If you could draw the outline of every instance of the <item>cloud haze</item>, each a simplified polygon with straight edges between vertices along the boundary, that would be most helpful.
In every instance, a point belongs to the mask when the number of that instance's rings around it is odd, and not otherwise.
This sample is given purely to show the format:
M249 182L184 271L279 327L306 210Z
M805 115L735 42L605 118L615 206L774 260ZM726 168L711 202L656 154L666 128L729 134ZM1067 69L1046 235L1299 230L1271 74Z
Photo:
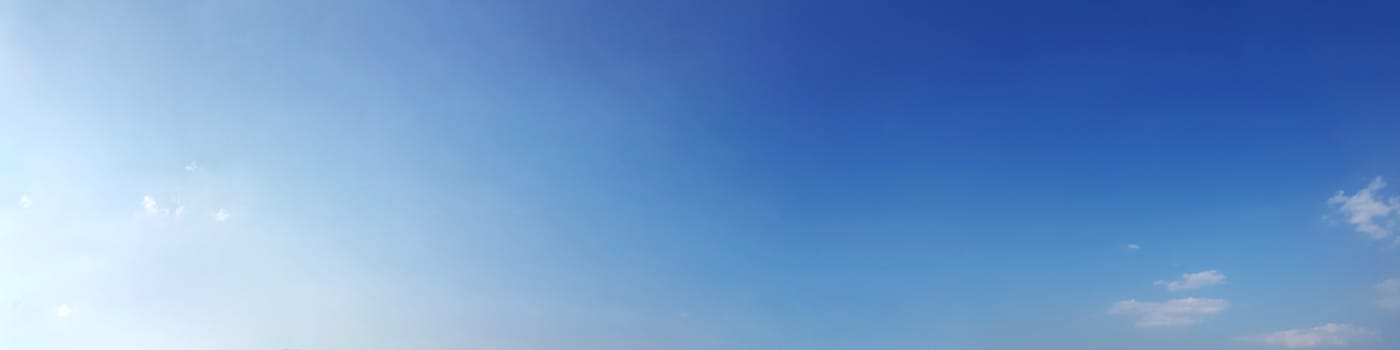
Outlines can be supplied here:
M1254 343L1278 346L1288 348L1342 347L1375 336L1378 332L1368 329L1345 324L1328 324L1310 328L1285 330L1245 337L1241 340Z
M1182 298L1170 300L1163 302L1146 302L1134 300L1119 301L1111 305L1108 312L1112 314L1132 316L1136 318L1135 325L1142 328L1157 327L1172 327L1193 325L1201 322L1204 318L1224 311L1229 304L1226 300L1214 299Z

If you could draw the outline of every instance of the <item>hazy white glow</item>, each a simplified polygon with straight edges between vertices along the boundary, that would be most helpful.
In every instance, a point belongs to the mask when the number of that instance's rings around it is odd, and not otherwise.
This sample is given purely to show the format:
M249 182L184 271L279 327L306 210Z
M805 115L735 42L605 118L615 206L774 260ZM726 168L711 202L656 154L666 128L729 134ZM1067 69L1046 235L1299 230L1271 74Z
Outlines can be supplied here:
M1367 329L1351 325L1330 323L1321 326L1304 329L1295 329L1278 331L1265 334L1244 337L1243 340L1256 343L1280 346L1287 348L1340 347L1353 343L1363 338L1374 336L1377 332Z
M1227 300L1213 299L1184 298L1171 300L1164 302L1145 302L1134 300L1119 301L1111 305L1108 312L1113 314L1137 316L1136 326L1144 328L1157 327L1187 326L1199 323L1204 317L1222 312L1228 305Z
M66 318L70 316L75 311L68 305L64 304L57 307L54 312L55 316L61 318Z

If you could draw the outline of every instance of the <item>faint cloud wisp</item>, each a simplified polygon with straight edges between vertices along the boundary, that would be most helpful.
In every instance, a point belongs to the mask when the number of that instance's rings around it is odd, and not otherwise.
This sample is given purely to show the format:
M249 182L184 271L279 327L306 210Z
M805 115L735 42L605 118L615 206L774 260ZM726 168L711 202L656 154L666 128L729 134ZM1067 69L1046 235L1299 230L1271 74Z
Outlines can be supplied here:
M1374 287L1377 295L1375 301L1376 305L1383 309L1394 311L1400 311L1400 278L1391 278L1381 282Z
M1145 302L1134 300L1119 301L1111 305L1108 312L1112 314L1135 316L1137 320L1134 324L1140 328L1186 326L1200 323L1205 317L1223 312L1228 306L1227 300L1215 299L1184 298L1169 300L1165 302Z
M1335 347L1345 346L1365 338L1371 337L1380 334L1375 331L1350 325L1329 323L1324 325L1310 328L1285 330L1244 337L1240 339L1248 342L1292 348Z
M1170 282L1161 280L1154 282L1154 285L1165 285L1169 291L1191 290L1225 283L1226 279L1225 275L1215 270L1202 271L1202 272L1182 274L1180 280Z
M146 214L151 215L170 215L170 209L160 207L158 203L152 196L147 195L143 197L141 205Z
M147 214L157 214L160 210L158 204L155 199L148 195L147 196L143 196L142 203L143 208Z

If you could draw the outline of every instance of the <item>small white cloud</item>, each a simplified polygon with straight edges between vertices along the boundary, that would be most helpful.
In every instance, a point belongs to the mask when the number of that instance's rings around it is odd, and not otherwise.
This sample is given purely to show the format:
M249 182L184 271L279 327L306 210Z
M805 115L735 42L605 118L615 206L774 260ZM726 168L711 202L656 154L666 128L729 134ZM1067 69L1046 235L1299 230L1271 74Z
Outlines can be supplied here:
M25 195L21 195L19 199L18 204L21 209L26 209L30 208L33 204L32 200L29 196Z
M142 206L143 210L147 215L160 216L168 216L172 214L172 209L167 207L161 207L157 201L152 196L143 196L141 207ZM174 209L176 215L180 215L183 211L183 206L180 206Z
M226 221L231 218L231 214L224 209L219 209L213 216L214 220L221 222Z
M1141 249L1141 246L1137 244L1130 244L1126 245L1126 248L1133 251L1136 251Z
M60 305L55 309L54 313L56 317L62 318L66 318L73 314L74 310L68 305L64 304L65 305Z
M1400 213L1400 198L1394 197L1388 197L1378 192L1387 185L1381 177L1377 177L1365 188L1353 195L1347 196L1344 191L1339 191L1329 199L1328 203L1337 207L1337 211L1341 214L1354 226L1355 230L1377 240L1385 239L1394 233L1396 225L1397 217Z
M1392 278L1383 281L1375 286L1377 296L1375 300L1376 305L1384 309L1395 311L1400 311L1400 278Z
M1182 274L1180 280L1172 281L1156 281L1153 285L1165 285L1169 291L1191 290L1225 283L1227 277L1215 270L1202 271L1202 272Z
M148 196L143 196L142 203L142 207L147 214L152 215L168 215L170 211L168 208L164 208L160 207L157 201L151 196L147 195Z
M1169 300L1165 302L1143 302L1134 300L1120 301L1111 305L1108 311L1110 314L1129 315L1137 318L1135 325L1141 328L1187 326L1199 323L1204 318L1224 311L1228 305L1227 300L1217 299L1207 299L1186 298Z
M1335 324L1331 323L1311 328L1285 330L1245 337L1241 340L1262 344L1280 346L1288 348L1339 347L1344 346L1378 334L1378 332L1363 328L1345 324Z
M150 196L148 195L143 197L142 202L142 206L148 214L156 214L159 210L158 203Z
M194 173L199 171L200 169L199 165L195 162L191 162L183 167L184 171L191 173Z

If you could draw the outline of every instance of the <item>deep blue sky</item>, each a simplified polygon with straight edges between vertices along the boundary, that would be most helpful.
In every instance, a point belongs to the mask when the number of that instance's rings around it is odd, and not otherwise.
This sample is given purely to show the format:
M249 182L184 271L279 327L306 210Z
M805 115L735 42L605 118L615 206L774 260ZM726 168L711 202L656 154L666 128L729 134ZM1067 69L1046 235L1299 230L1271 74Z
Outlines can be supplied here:
M1381 1L1050 2L1046 1L889 2L741 1L46 1L0 0L0 200L0 238L0 349L1040 349L1263 349L1287 345L1378 350L1400 345L1400 191L1372 181L1400 179L1400 3Z

